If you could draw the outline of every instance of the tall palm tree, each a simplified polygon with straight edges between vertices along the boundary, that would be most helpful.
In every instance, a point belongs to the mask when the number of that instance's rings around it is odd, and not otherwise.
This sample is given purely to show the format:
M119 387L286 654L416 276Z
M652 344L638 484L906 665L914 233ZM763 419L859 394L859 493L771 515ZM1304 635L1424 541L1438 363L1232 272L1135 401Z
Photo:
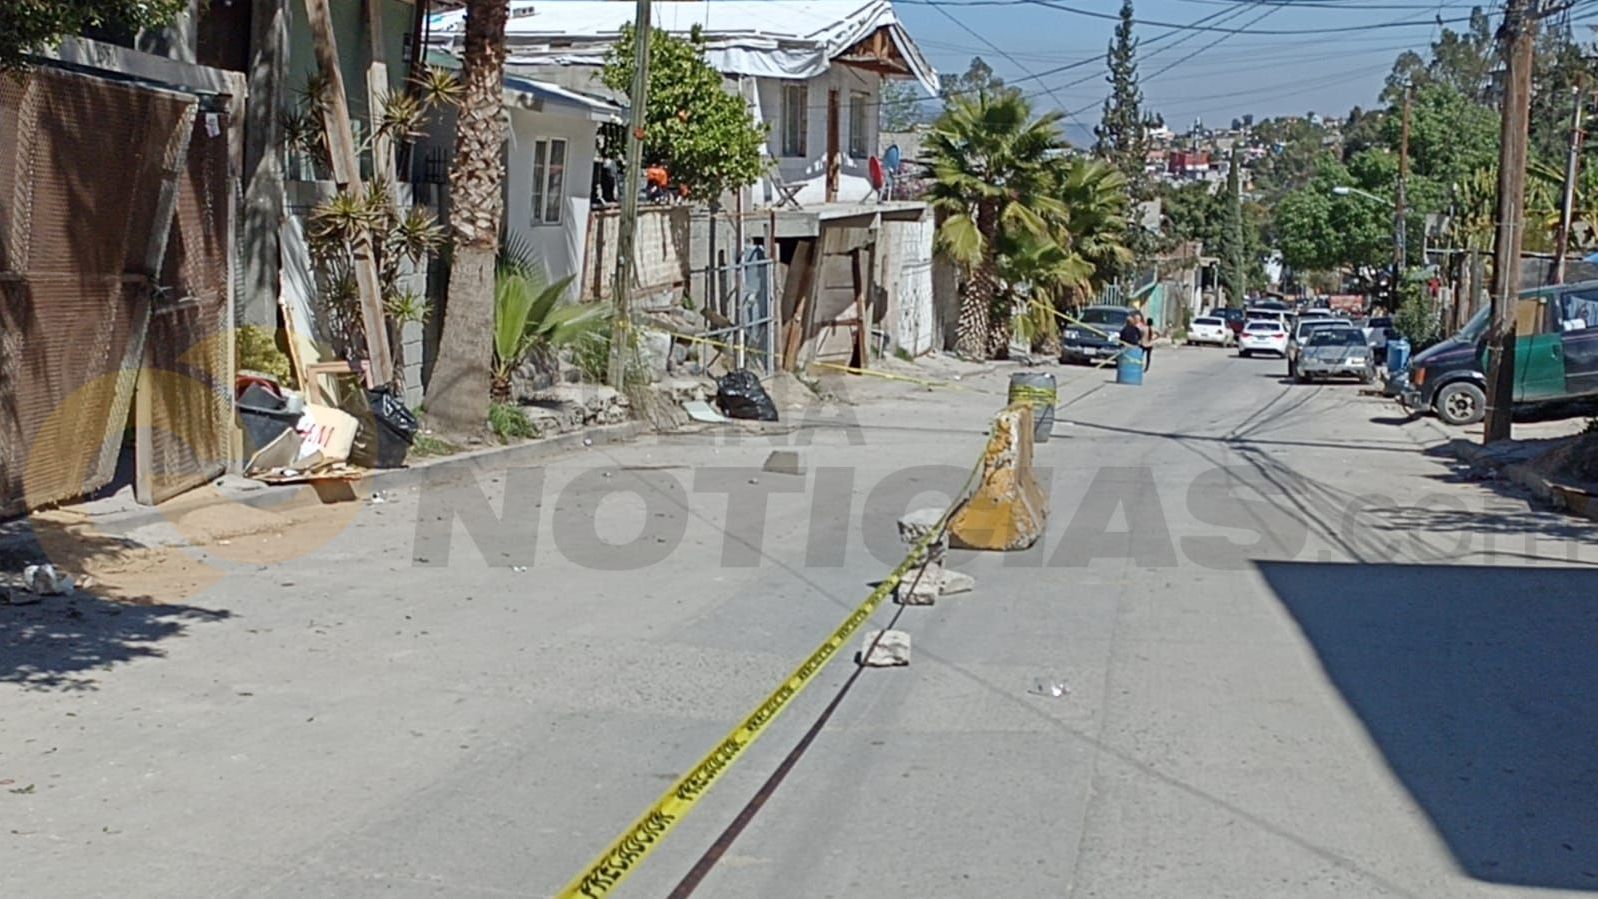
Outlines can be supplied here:
M1000 259L1007 240L1019 241L1025 236L1048 238L1052 223L1064 219L1065 208L1051 190L1050 158L1064 144L1058 127L1059 112L1034 118L1029 105L1018 91L1002 90L953 99L926 138L924 160L934 175L928 194L931 204L945 216L937 237L939 249L968 271L957 329L956 352L974 359L1002 355L1008 347L1013 311L1001 282Z
M488 417L494 340L495 270L503 208L505 121L503 109L503 74L506 55L505 36L509 0L467 0L462 68L463 94L457 122L455 159L450 174L452 257L444 320L438 356L427 391L428 415L447 433L467 433L483 430Z

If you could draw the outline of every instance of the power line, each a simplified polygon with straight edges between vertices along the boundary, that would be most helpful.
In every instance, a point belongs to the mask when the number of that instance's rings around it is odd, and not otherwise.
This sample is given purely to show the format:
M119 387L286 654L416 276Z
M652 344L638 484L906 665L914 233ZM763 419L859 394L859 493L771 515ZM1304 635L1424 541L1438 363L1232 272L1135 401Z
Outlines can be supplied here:
M936 5L932 7L960 28L973 36L999 54L1003 58L1015 65L1028 75L1035 75L1028 67L1002 48L963 22L941 5ZM1053 91L1046 88L1048 94L1061 108L1065 105Z
M1283 36L1350 33L1367 31L1378 28L1433 27L1439 21L1435 18L1428 19L1323 28L1299 29L1267 29L1251 30L1226 28L1214 25L1186 24L1147 19L1133 19L1133 24L1165 28L1181 31L1206 31L1220 33ZM966 8L1031 5L1085 17L1119 22L1120 15L1075 7L1053 0L963 0L959 3L948 0L897 0L901 5L946 6L953 8ZM1470 21L1468 16L1441 20L1442 25ZM1246 3L1263 3L1263 0L1241 0ZM1264 5L1281 6L1279 2Z

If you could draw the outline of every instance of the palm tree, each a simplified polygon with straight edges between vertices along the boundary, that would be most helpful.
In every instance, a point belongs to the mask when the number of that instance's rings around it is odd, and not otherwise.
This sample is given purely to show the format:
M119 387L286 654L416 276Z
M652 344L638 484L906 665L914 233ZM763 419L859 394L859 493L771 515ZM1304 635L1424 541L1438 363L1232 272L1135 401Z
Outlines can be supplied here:
M1075 159L1065 162L1059 175L1059 195L1067 211L1064 229L1070 236L1070 247L1093 268L1093 275L1083 287L1089 289L1096 288L1132 263L1134 255L1127 243L1130 225L1128 213L1131 203L1128 181L1118 168L1101 159Z
M451 222L453 249L444 321L438 357L428 386L427 407L430 418L446 433L469 433L482 430L488 418L494 339L495 270L503 208L505 121L503 110L503 73L506 54L505 37L509 0L467 0L462 75L464 87L456 131L456 153L450 176Z
M1049 238L1053 224L1066 218L1064 206L1051 190L1050 158L1063 144L1058 126L1059 112L1034 118L1029 105L1018 91L1002 90L953 99L928 135L924 160L934 175L928 194L932 206L945 216L937 236L939 248L969 273L957 327L956 353L976 359L1002 355L1008 347L1012 318L1011 295L1001 285L1000 259L1007 242Z
M1133 253L1126 245L1130 196L1124 174L1103 160L1061 159L1051 161L1051 194L1063 204L1063 218L1049 217L1047 235L1026 234L1006 240L1001 255L1002 280L1008 289L1024 288L1024 314L1016 319L1033 349L1051 352L1058 350L1058 315L1075 299L1088 295L1131 261Z

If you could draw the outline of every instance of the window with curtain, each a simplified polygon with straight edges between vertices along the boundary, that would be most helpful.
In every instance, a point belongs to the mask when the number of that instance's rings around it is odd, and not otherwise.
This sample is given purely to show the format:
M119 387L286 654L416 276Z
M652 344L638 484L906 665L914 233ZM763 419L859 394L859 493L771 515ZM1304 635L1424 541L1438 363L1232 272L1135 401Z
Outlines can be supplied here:
M803 83L789 83L784 85L782 99L782 120L783 124L781 145L783 155L790 157L807 157L808 101L808 86Z
M858 159L870 156L868 125L871 102L870 95L862 91L852 91L850 97L848 151L851 157Z
M533 142L533 156L531 220L534 224L561 224L562 212L564 196L564 180L567 152L567 141L563 139L543 139Z

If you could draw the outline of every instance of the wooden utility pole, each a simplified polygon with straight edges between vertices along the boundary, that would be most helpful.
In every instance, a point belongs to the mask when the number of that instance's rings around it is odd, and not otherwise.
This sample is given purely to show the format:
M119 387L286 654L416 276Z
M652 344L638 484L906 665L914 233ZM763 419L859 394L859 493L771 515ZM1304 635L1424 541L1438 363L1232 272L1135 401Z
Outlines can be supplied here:
M364 192L348 109L348 102L339 62L338 51L327 0L304 0L319 70L326 81L327 89L323 114L334 179L340 189L358 195ZM371 236L368 231L356 246L355 271L372 380L379 385L392 383L393 373L380 282L371 250Z
M1563 284L1565 276L1566 258L1573 215L1579 156L1582 140L1583 92L1579 86L1573 89L1572 125L1564 181L1560 223L1554 246L1555 254L1552 283Z
M1409 164L1409 145L1411 114L1411 87L1407 84L1404 89L1402 112L1401 142L1399 150L1399 170L1396 186L1394 210L1394 239L1395 249L1394 270L1395 288L1402 282L1407 262L1407 194L1406 190Z
M1243 194L1243 176L1236 144L1231 149L1230 168L1231 174L1236 180L1236 187L1231 199L1234 206L1230 230L1233 243L1230 263L1233 269L1234 289L1236 296L1232 298L1230 305L1235 308L1241 308L1245 300L1247 274L1245 256L1242 200Z
M1499 35L1506 66L1502 111L1494 285L1490 300L1490 321L1487 338L1487 399L1484 444L1511 438L1514 373L1515 313L1520 281L1520 259L1524 226L1524 191L1528 146L1529 109L1536 17L1533 0L1509 0Z
M635 251L642 159L642 145L645 134L648 75L652 34L650 0L637 0L634 25L635 67L630 92L630 122L626 140L625 174L617 246L617 262L613 290L614 315L611 338L608 383L617 390L623 389L628 352L632 344L630 305L630 291L635 268Z

